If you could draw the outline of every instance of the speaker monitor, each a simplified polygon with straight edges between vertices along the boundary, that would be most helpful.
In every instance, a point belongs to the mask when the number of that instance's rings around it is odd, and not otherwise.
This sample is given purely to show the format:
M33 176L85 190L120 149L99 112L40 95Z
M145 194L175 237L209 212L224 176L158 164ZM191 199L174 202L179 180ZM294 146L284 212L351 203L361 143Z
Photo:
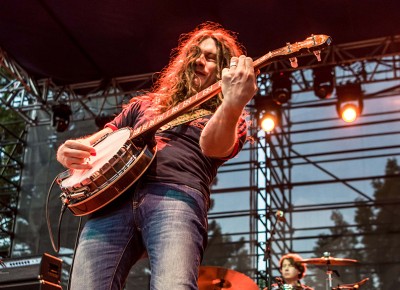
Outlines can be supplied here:
M62 260L46 253L45 252L41 258L21 259L14 259L6 261L3 261L3 268L0 269L0 289L19 290L34 290L38 289L43 290L50 290L63 289L60 285L61 275Z

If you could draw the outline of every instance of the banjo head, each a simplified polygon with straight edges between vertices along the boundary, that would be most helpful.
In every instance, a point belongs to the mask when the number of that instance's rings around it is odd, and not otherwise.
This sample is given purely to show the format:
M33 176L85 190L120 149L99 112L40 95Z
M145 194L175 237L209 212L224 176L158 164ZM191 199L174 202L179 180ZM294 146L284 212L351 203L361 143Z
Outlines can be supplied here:
M72 174L67 178L61 181L60 185L64 188L69 188L80 187L85 180L95 175L103 166L109 162L112 157L118 155L119 151L125 144L131 135L131 131L127 127L122 129L118 130L111 133L105 138L98 142L93 146L96 150L96 156L92 156L86 161L93 166L91 169L81 170L72 170Z
M141 177L150 165L155 156L157 149L156 145L151 148L147 145L143 146L141 142L138 146L131 138L134 132L132 128L127 127L113 132L98 141L94 146L97 152L96 156L92 156L88 161L93 167L88 170L70 170L68 175L66 172L59 174L57 181L62 191L61 199L75 215L80 216L88 214L101 208L109 203L123 193Z

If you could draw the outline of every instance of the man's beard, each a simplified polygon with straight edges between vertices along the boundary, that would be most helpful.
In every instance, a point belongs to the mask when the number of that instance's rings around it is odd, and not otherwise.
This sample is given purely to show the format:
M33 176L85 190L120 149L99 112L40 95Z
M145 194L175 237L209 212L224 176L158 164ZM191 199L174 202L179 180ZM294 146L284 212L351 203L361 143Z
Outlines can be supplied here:
M195 73L192 81L193 88L197 91L200 91L202 83L202 81L199 76L198 77Z

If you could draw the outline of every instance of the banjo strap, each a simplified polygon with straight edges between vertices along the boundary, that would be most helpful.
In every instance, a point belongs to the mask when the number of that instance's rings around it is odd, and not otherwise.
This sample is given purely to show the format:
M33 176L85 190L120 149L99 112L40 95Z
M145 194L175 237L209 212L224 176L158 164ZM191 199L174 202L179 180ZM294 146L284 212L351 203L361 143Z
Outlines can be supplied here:
M177 126L186 123L204 116L212 114L212 112L208 110L203 109L199 109L189 113L183 114L160 128L157 132L158 133Z

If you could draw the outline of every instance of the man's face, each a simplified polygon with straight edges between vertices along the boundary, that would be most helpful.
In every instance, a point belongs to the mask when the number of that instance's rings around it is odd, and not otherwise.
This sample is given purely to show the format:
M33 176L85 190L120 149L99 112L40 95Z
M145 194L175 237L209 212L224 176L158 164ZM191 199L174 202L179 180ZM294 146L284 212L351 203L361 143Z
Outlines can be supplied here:
M211 38L207 38L200 43L199 46L201 53L201 55L196 59L195 64L195 73L196 75L194 79L194 86L200 91L210 86L216 82L216 77L217 65L216 61L217 57L217 49L214 40Z
M291 264L289 260L285 259L282 264L281 271L282 276L287 284L288 283L298 280L299 270L297 270L295 266Z

